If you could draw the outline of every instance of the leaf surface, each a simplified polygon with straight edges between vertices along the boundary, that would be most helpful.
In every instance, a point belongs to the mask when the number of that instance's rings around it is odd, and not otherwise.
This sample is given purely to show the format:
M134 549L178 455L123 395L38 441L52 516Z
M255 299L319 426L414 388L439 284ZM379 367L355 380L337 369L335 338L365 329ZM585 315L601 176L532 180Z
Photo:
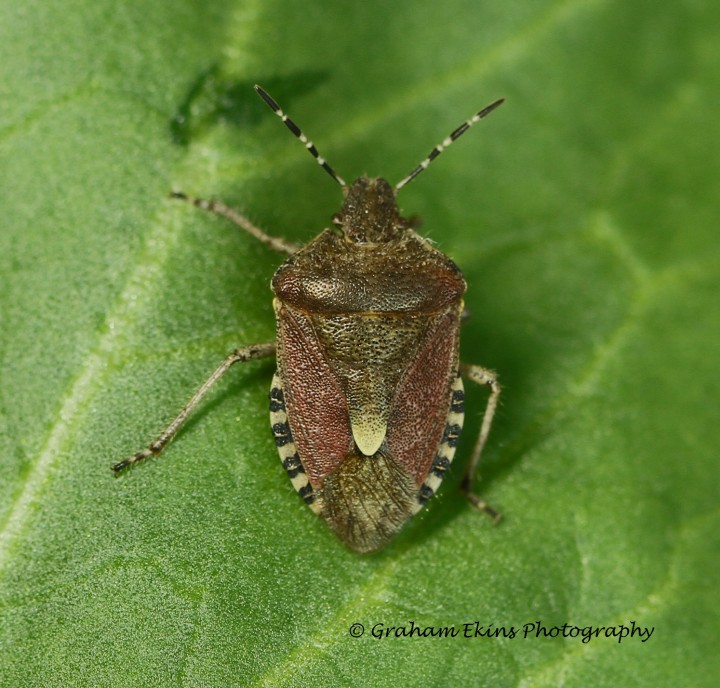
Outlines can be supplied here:
M0 234L0 686L292 686L297 685L716 686L720 675L715 641L720 633L718 503L717 343L720 339L718 219L720 49L715 30L720 10L700 1L562 2L304 2L70 2L0 4L0 160L3 218ZM500 95L509 99L401 192L405 214L423 216L422 231L458 262L469 282L462 357L497 370L505 391L476 488L506 516L498 527L466 506L456 490L486 394L469 389L467 426L453 473L428 509L382 552L365 558L346 551L297 498L278 461L266 417L272 361L248 363L222 381L162 457L113 480L109 465L144 446L233 347L274 338L269 280L280 258L226 222L166 198L170 188L224 199L269 231L300 243L313 237L340 206L340 193L251 90L256 81L269 89L346 180L365 173L400 180L455 126ZM620 628L654 628L651 638L536 637L536 628ZM474 637L476 625L501 637ZM361 639L349 635L356 622L365 628Z

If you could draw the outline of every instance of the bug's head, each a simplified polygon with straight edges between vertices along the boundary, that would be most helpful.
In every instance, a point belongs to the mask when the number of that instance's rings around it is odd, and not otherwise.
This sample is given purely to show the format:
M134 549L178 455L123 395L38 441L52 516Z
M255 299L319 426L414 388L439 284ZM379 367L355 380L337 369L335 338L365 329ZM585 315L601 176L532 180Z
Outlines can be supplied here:
M395 190L388 182L381 178L360 177L349 186L345 186L345 199L341 210L333 216L333 223L342 230L348 240L359 243L377 243L386 242L396 238L399 232L408 226L407 222L401 218L395 197Z

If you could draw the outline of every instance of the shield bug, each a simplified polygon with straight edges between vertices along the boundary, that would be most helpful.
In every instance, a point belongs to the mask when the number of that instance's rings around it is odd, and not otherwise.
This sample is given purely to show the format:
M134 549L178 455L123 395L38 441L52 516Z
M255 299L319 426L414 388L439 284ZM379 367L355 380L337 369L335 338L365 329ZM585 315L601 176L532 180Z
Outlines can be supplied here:
M333 227L325 230L303 248L267 234L242 215L221 203L172 194L201 208L229 218L260 241L289 256L272 277L277 342L250 345L231 352L160 435L148 447L112 467L116 473L163 450L201 400L235 363L276 355L277 365L270 392L270 422L280 458L295 489L314 513L322 517L343 543L357 552L371 552L385 545L435 494L454 457L464 419L463 376L490 389L481 428L460 487L474 506L497 518L498 514L471 491L471 482L487 438L501 389L492 371L459 361L459 333L466 282L455 263L415 232L412 220L401 217L395 195L455 140L504 101L498 99L458 127L407 176L393 187L382 178L361 177L347 185L270 95L257 85L256 91L343 190L344 203L332 219Z

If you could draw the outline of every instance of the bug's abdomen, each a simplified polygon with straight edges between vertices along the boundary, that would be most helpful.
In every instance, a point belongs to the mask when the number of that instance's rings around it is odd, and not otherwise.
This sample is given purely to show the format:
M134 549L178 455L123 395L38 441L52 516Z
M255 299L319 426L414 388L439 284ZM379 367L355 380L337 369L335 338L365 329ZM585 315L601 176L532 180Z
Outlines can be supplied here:
M275 373L270 394L270 421L281 461L294 488L312 510L325 519L330 527L347 546L358 552L369 552L379 549L397 534L409 518L422 509L437 491L453 460L464 420L464 396L462 380L458 374L453 384L450 404L442 437L429 472L420 486L413 477L400 467L388 452L386 446L369 458L354 449L338 467L324 479L322 486L317 489L311 485L294 441L288 419L281 378Z
M294 488L312 510L319 515L322 510L322 505L314 489L310 483L301 460L289 425L282 383L277 371L273 377L270 395L270 419L271 427L281 461Z
M413 508L414 513L420 510L436 493L454 458L464 422L464 391L462 377L458 374L453 385L450 404L442 437L435 456L425 479L417 494L417 498Z

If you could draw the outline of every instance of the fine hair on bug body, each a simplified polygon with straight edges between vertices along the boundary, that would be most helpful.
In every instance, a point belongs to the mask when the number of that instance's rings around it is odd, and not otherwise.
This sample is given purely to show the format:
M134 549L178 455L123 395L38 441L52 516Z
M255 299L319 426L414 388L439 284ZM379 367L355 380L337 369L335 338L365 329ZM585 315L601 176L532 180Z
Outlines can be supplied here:
M472 491L472 484L499 399L500 387L493 371L459 360L459 340L466 282L455 263L414 231L414 221L401 216L395 196L462 134L504 102L501 98L478 112L447 136L411 173L393 186L382 178L359 177L349 185L334 171L313 144L267 92L257 85L254 89L341 188L345 200L328 227L303 247L266 233L240 213L216 200L204 200L173 191L172 196L231 220L262 243L287 256L271 280L277 332L276 341L245 346L232 351L202 385L164 431L145 448L113 466L116 475L136 463L161 453L204 397L235 363L275 356L278 365L270 389L270 423L278 453L292 485L313 512L323 519L343 543L356 552L372 552L386 545L435 493L451 465L464 423L464 378L490 389L480 430L459 488L473 505L497 520L500 515Z

